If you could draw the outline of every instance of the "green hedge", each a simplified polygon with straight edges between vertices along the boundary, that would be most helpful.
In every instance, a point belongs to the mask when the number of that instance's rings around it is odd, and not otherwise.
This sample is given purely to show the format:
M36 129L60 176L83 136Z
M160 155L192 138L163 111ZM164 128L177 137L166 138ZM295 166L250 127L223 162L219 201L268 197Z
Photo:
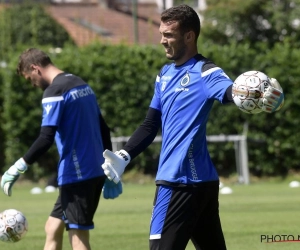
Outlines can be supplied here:
M250 47L246 44L233 44L225 46L218 46L199 41L199 51L213 60L226 71L229 76L234 79L243 72L254 69L262 71L279 80L285 92L285 104L281 111L274 114L261 113L256 115L249 115L241 112L233 105L222 105L216 102L211 113L207 129L207 135L226 134L242 134L245 122L249 127L248 136L249 164L251 173L258 175L285 174L290 170L299 170L298 159L300 155L300 150L297 146L300 136L297 127L300 118L297 113L300 108L300 91L297 87L300 77L300 73L297 69L297 64L300 60L300 49L291 48L288 42L277 44L272 50L264 48L264 44L259 44L255 47ZM132 47L123 45L113 46L96 43L82 48L76 48L72 46L65 46L61 54L51 54L54 63L60 68L80 76L92 86L96 93L102 112L112 130L112 136L130 136L143 120L146 114L153 92L155 78L163 64L167 61L161 47L151 46L136 46ZM22 49L9 53L8 67L0 70L0 83L3 91L0 95L1 107L1 117L0 147L4 153L3 171L16 160L23 155L39 133L41 120L41 103L42 91L32 88L30 84L26 82L14 73L17 62L17 58ZM221 174L233 174L236 170L234 148L233 143L210 143L209 147L212 158ZM153 144L145 152L131 163L130 167L150 173L155 173L160 144ZM50 173L56 166L57 154L54 146L50 151L36 163L26 175L33 179L37 179L46 174ZM49 48L43 48L47 53Z
M300 105L299 97L300 91L297 87L300 81L300 73L297 64L300 58L300 49L291 47L288 41L280 43L278 43L271 49L267 49L264 43L258 43L255 47L251 47L246 44L233 44L213 49L205 47L206 53L214 59L216 63L222 66L230 76L234 79L240 74L249 70L259 70L278 80L281 84L285 93L285 105L280 111L273 114L261 113L254 115L249 115L238 111L235 106L223 107L219 104L212 110L211 117L208 123L208 134L231 134L242 133L243 125L247 122L249 127L248 136L249 164L252 173L257 175L270 174L285 175L290 170L299 170L300 165L298 160L300 155L300 151L297 146L300 133L296 126L299 124L299 115L297 115ZM218 145L213 145L210 147L213 158L217 160L218 164L224 168L231 169L233 162L228 162L228 154L233 155L228 149L228 145L224 145L224 149Z

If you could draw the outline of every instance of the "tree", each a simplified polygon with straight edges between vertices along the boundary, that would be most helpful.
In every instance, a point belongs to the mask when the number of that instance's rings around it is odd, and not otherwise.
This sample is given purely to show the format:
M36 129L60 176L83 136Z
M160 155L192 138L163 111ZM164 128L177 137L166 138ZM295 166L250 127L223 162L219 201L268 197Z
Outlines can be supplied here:
M8 51L13 50L19 45L29 44L29 46L48 45L55 47L62 47L66 43L73 43L73 42L66 30L61 26L49 15L46 12L43 5L36 3L21 4L14 4L6 8L0 9L0 31L1 29L0 38L0 58L5 59Z
M257 42L264 42L268 44L268 47L273 47L275 43L288 39L296 45L294 46L299 46L300 30L300 0L272 0L268 1L262 0L226 0L222 1L214 0L207 0L207 9L201 13L204 17L203 28L203 36L219 44L226 44L233 41L242 42L248 42L253 45Z

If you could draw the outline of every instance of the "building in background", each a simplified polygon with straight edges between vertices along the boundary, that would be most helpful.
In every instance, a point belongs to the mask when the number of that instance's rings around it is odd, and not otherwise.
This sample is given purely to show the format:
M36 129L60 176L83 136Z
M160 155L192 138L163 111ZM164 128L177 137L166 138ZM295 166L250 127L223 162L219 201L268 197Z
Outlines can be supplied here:
M158 44L161 38L158 31L160 23L160 13L165 9L182 3L186 3L193 7L196 11L205 9L206 5L206 0L188 0L184 1L172 0L31 0L41 4L44 4L48 12L58 23L64 27L78 46L83 46L95 41L99 41L112 44L118 44L122 43L130 45L137 44L145 45L148 44ZM3 0L3 3L12 4L29 2L26 0Z

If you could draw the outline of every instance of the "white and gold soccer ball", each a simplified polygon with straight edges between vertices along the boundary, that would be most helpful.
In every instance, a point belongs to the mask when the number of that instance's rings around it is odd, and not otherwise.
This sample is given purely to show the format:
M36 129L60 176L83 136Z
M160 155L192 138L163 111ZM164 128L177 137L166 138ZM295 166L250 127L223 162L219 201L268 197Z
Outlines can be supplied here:
M232 95L234 102L238 107L242 111L249 114L256 114L262 112L263 99L263 95L265 91L270 85L270 78L265 74L259 71L247 71L236 78L233 84L232 91Z
M15 209L8 209L0 213L0 240L4 242L10 242L12 243L20 241L26 234L28 230L28 223L26 218L23 213Z

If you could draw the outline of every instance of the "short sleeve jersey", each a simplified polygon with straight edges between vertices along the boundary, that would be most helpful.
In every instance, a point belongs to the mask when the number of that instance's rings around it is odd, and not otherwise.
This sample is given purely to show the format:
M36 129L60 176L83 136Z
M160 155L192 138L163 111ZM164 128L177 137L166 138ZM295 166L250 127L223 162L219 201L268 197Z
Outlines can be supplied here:
M60 158L58 165L58 185L64 185L70 183L74 183L104 175L101 165L104 161L102 154L103 150L103 145L100 130L100 123L99 119L100 111L94 92L82 79L74 75L66 73L62 73L55 77L52 83L44 92L42 101L43 113L42 126L56 126L57 128L55 139Z
M162 117L162 146L158 170L156 177L156 183L158 184L167 182L186 185L218 180L218 175L209 155L206 138L206 125L212 105L215 100L222 102L224 96L228 87L233 83L222 69L211 63L212 67L203 71L203 65L209 61L199 54L182 65L177 67L174 63L165 65L156 79L154 95L151 102L150 107L161 111Z

